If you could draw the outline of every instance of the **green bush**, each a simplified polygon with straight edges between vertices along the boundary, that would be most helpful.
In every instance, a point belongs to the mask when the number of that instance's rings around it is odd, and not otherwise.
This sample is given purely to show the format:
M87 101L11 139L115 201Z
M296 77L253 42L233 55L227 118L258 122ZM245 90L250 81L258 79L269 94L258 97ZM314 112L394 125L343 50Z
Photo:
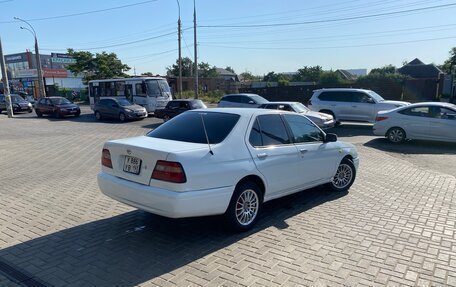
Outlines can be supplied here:
M226 93L220 90L216 90L207 92L203 92L201 89L198 94L198 98L204 102L207 103L218 103L219 99ZM182 92L182 98L185 99L193 99L194 97L194 91L188 90ZM178 94L174 95L177 96L174 98L179 98Z

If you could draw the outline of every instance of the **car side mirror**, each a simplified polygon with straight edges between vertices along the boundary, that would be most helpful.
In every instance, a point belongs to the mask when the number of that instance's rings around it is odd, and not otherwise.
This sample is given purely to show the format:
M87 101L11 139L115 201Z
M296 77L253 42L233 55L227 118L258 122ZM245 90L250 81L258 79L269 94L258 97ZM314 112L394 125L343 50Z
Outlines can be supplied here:
M337 135L332 133L328 133L328 135L327 133L324 139L324 143L332 142L336 142L337 140Z

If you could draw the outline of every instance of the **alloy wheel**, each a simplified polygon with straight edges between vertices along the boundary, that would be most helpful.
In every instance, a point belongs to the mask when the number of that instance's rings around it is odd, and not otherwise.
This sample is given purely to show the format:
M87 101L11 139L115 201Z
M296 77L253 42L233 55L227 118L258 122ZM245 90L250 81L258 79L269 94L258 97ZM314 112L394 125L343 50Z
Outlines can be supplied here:
M333 178L332 183L335 187L339 189L343 189L347 187L351 182L352 181L353 173L351 166L345 163L341 163L339 166L335 175Z
M250 189L246 189L241 193L236 202L235 209L235 215L237 220L240 224L245 226L251 224L255 219L258 213L259 207L259 199L257 194L254 190Z

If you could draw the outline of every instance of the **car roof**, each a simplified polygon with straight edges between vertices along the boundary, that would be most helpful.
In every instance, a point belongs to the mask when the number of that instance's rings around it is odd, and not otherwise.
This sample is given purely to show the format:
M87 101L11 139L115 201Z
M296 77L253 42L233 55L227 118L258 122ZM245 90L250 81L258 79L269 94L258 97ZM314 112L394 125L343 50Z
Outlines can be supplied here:
M241 116L246 116L266 114L281 113L285 113L296 114L291 112L279 110L262 109L254 108L212 108L208 109L198 109L192 110L192 112L196 112L201 111L205 113L210 112L224 113L237 114Z
M343 91L357 91L368 92L372 92L372 90L357 88L321 88L323 89L319 89L313 90L313 92L322 91L328 91L332 92Z
M202 101L199 99L175 99L170 101L171 102L177 102L182 101L187 102L198 101Z
M294 104L299 103L301 102L293 101L273 101L271 102L270 102L262 104L263 105L278 104Z
M223 97L232 96L240 96L238 95L247 96L259 96L258 94L250 93L236 93L234 94L228 94L223 96Z

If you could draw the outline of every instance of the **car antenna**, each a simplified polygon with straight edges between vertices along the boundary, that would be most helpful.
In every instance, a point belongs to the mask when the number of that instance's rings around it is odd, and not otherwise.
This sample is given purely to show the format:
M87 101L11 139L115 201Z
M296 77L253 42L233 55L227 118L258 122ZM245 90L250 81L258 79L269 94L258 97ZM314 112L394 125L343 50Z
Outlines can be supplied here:
M208 136L207 131L205 125L204 119L203 117L203 113L200 113L200 115L204 131L206 139L209 149L210 154L213 155L214 155L213 151L212 151Z

